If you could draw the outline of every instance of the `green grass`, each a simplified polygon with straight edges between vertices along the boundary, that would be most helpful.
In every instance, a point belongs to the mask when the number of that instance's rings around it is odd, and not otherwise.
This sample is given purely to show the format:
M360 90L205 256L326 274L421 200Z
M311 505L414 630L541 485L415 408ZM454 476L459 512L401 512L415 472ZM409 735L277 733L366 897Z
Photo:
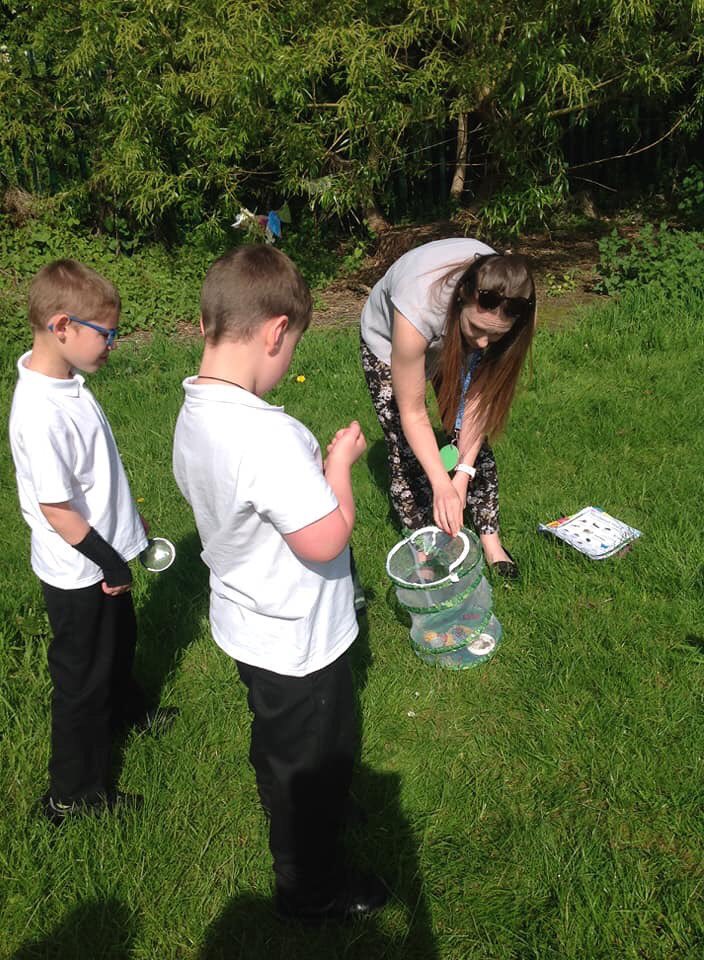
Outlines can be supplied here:
M247 758L249 716L234 666L210 639L207 626L207 582L190 514L170 477L171 433L181 398L180 380L197 366L199 344L161 340L124 344L91 384L112 423L135 493L154 531L178 543L178 563L160 578L137 570L135 596L141 625L140 673L151 690L183 710L179 722L159 740L132 736L116 758L123 788L145 793L147 807L135 819L76 822L56 833L37 816L33 805L45 786L48 731L47 626L37 585L28 568L28 535L19 515L4 429L0 448L2 495L0 630L0 957L156 960L398 958L406 960L599 960L699 960L704 954L704 845L703 788L704 555L701 517L703 302L673 306L654 292L581 316L571 328L537 336L534 377L517 400L507 434L496 446L501 483L504 539L522 564L522 581L495 591L495 608L506 635L493 661L469 673L437 672L412 656L406 626L398 620L384 572L385 554L399 536L389 516L383 443L361 376L355 331L315 330L306 335L276 396L325 442L338 426L356 416L368 435L369 455L354 470L359 515L353 545L371 599L367 623L353 652L364 736L355 792L371 812L369 830L349 839L357 860L385 875L395 895L390 908L370 922L321 932L281 927L269 911L271 874L266 831ZM626 558L595 563L535 533L537 523L593 502L644 531L644 536ZM15 357L0 347L3 410L11 398Z

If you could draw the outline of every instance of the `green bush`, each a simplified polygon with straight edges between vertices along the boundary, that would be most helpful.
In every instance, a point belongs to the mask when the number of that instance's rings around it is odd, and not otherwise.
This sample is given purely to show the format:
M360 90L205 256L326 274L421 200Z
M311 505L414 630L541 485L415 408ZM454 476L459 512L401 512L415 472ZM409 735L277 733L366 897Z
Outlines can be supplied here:
M384 196L413 197L449 201L447 166L454 162L459 128L470 138L465 198L486 204L487 230L518 233L563 198L567 186L566 131L589 139L591 130L637 131L639 112L671 127L668 139L676 151L688 148L703 126L704 85L701 67L702 8L700 3L554 0L550 3L488 4L458 0L348 0L335 4L306 0L267 3L262 0L57 3L53 0L34 0L30 3L3 4L0 13L0 189L19 186L37 195L70 194L85 223L104 226L118 218L173 240L211 216L230 223L241 205L266 209L291 198L334 217L370 217Z
M688 169L677 190L678 199L678 210L690 223L697 227L704 225L704 168L700 165L692 165Z
M208 244L196 240L171 252L160 244L147 244L134 253L122 252L113 237L103 234L91 234L81 229L74 219L67 217L52 223L35 220L15 229L0 221L0 310L5 319L3 336L26 341L29 336L26 318L26 295L30 280L43 265L57 258L70 257L80 260L114 282L120 292L123 304L120 328L125 334L136 330L158 329L168 332L175 330L179 322L196 322L198 315L198 298L203 276L215 253Z
M0 215L0 314L3 318L3 337L28 343L29 333L26 316L27 290L31 279L42 266L55 259L66 257L78 259L114 282L120 293L123 305L120 326L121 333L148 330L172 333L182 322L196 324L199 313L199 295L204 276L211 263L226 250L247 239L237 231L217 230L208 225L192 232L188 242L170 249L163 244L133 240L125 233L106 234L87 231L73 215L55 210L39 219L31 219L22 226L14 227ZM331 237L319 231L309 216L300 231L287 229L280 247L294 259L312 289L325 285L348 260L337 253Z
M658 227L647 225L632 239L621 237L615 229L610 236L602 238L599 242L600 259L598 269L599 278L595 288L600 292L612 295L647 285L655 285L667 292L670 297L679 300L686 291L695 291L704 294L704 232L670 230L664 222Z

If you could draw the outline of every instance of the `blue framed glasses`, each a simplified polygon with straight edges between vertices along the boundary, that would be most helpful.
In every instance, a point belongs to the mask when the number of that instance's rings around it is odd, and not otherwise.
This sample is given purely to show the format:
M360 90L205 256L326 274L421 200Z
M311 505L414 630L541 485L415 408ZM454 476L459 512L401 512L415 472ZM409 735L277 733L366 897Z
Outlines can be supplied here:
M74 315L67 315L69 321L88 327L99 333L105 338L108 349L113 346L119 334L118 328L106 328L88 321L83 320ZM52 332L55 326L49 323L48 328Z
M86 326L100 333L105 339L108 347L112 347L119 334L118 328L106 328L88 321L83 320L73 315L68 316L69 321L77 323L81 325Z

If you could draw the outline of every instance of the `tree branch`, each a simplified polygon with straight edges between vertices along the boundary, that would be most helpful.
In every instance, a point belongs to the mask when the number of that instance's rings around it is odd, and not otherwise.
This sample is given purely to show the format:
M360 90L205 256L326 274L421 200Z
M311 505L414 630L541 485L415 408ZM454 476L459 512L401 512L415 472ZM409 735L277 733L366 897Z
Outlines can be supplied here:
M639 154L653 148L673 134L678 127L684 122L691 110L684 113L668 131L656 140L645 146L634 150L630 149L625 153L608 157L571 166L567 168L567 172L608 162L617 159L628 158Z

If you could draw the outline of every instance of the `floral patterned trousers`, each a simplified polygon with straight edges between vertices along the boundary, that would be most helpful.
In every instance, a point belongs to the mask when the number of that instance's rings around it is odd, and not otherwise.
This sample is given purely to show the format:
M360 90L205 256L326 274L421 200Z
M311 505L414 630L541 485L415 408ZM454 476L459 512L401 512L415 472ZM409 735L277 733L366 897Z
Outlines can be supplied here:
M402 429L399 410L393 395L390 366L377 358L362 341L361 347L362 363L369 391L386 440L391 478L390 489L391 502L404 527L412 531L434 523L432 489L425 473L407 441ZM481 448L474 465L478 473L468 486L467 505L474 528L478 534L494 533L499 529L498 477L494 454L486 441Z

